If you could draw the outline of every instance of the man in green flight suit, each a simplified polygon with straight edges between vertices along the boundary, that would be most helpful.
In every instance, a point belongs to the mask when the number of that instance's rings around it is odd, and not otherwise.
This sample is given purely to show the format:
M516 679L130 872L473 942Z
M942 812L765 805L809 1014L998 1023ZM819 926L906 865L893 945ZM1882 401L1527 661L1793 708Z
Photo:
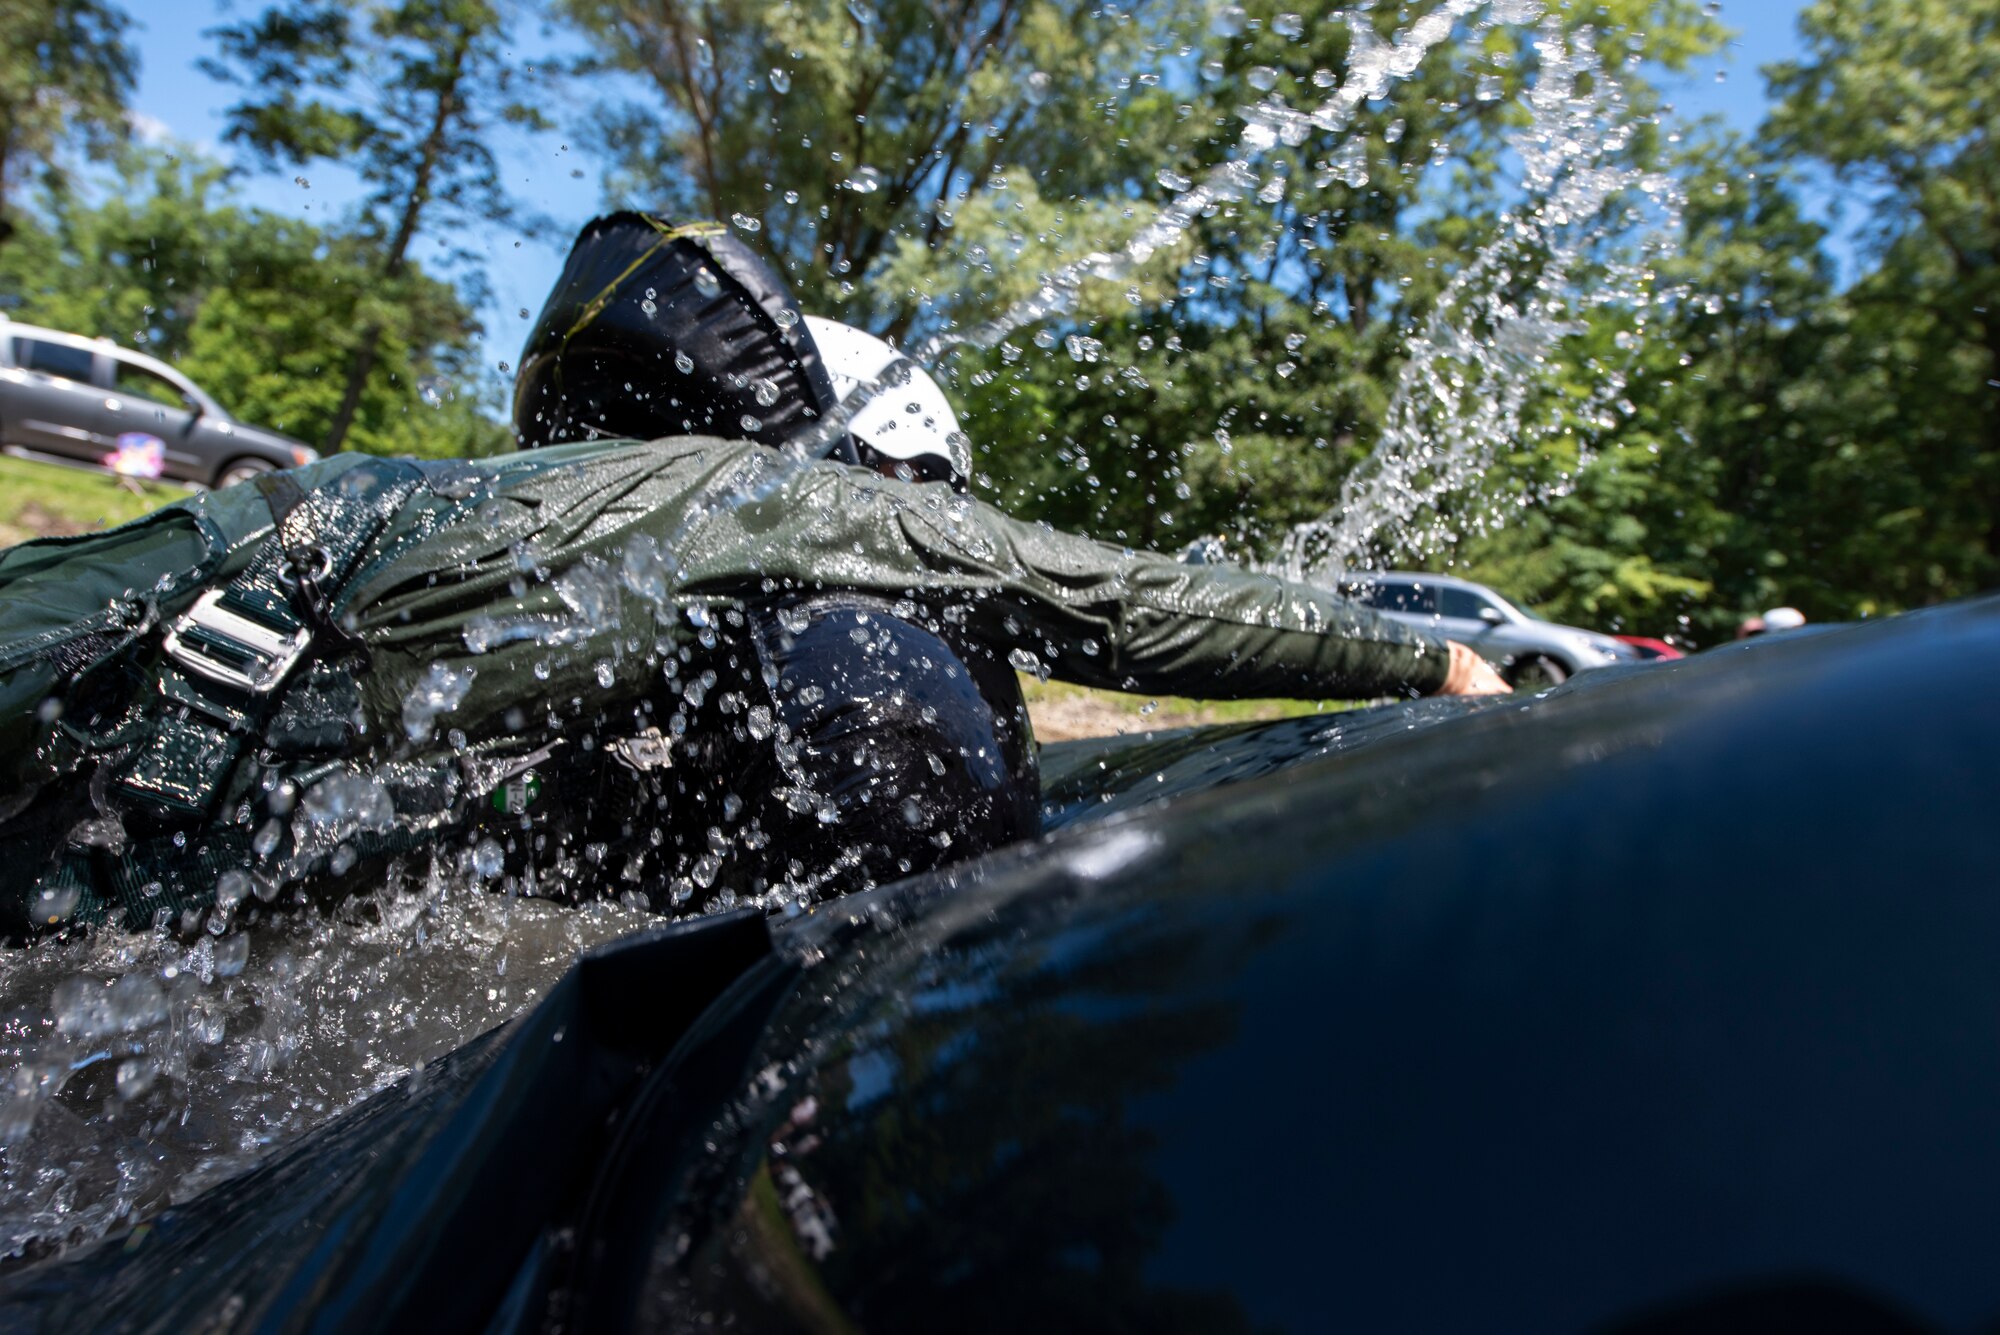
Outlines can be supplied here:
M224 923L235 904L375 876L395 856L433 856L537 894L633 896L663 911L719 900L775 907L933 867L1032 833L1037 817L1034 753L1012 666L1028 662L1082 685L1216 697L1411 695L1505 690L1479 657L1319 590L1227 567L1192 566L1019 522L964 494L949 403L919 370L898 361L843 398L810 327L770 268L721 229L620 213L586 228L528 346L516 400L521 454L438 464L344 456L176 504L112 533L23 545L0 558L0 916L14 937L79 921ZM896 404L905 435L868 416L871 394ZM846 383L867 379L866 347L846 341Z

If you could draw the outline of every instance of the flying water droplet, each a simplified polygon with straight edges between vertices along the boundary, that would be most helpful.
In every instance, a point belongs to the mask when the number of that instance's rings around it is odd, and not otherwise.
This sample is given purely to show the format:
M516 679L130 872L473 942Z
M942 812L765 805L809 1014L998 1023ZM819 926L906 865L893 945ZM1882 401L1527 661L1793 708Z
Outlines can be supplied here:
M240 975L246 967L250 953L250 940L247 934L239 932L222 938L216 942L214 949L214 961L217 974L222 977L232 977Z
M402 702L401 716L406 734L412 743L421 743L429 740L433 733L436 717L457 709L471 688L476 670L470 667L453 668L441 662L432 662L424 675L411 689Z
M474 848L471 859L473 870L481 879L491 880L499 876L504 868L505 856L501 845L490 837L481 840Z
M1048 681L1050 674L1049 667L1036 655L1027 649L1017 647L1008 653L1008 662L1015 670L1034 677L1041 681Z
M138 1097L151 1087L159 1072L158 1066L152 1059L145 1057L135 1057L121 1062L117 1068L115 1078L116 1091L119 1098L128 1101Z
M227 911L239 903L252 892L252 882L248 872L238 869L223 872L217 880L215 887L215 899L217 907Z

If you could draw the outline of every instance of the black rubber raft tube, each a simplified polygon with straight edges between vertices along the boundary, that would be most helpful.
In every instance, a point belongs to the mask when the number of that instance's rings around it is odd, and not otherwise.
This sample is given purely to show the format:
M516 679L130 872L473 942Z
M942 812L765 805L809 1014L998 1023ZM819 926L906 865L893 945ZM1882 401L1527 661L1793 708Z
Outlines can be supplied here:
M672 1329L970 1330L1973 1330L2000 1315L2000 897L1993 826L2000 599L1809 636L1774 638L1666 664L1594 672L1538 697L1421 705L1046 751L1048 838L843 901L777 929L745 916L668 927L588 956L537 1010L145 1229L0 1284L0 1325L7 1328Z

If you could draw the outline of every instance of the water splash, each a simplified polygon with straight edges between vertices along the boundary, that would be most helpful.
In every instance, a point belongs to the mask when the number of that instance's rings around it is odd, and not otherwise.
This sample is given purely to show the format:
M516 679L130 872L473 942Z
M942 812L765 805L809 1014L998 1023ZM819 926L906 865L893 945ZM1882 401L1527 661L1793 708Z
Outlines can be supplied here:
M955 345L990 348L1021 327L1073 312L1086 283L1128 281L1147 262L1176 243L1210 208L1256 193L1263 183L1253 164L1276 145L1297 146L1315 129L1338 132L1350 122L1356 108L1415 72L1431 49L1448 37L1459 20L1487 6L1491 0L1448 0L1437 10L1417 20L1389 42L1382 42L1365 10L1346 11L1337 17L1349 27L1353 42L1348 75L1339 91L1309 113L1296 111L1274 96L1241 112L1245 123L1235 152L1165 204L1116 252L1093 252L1049 272L1033 294L991 319L966 329L940 331L912 355L919 363L933 364ZM1528 0L1500 4L1508 13L1539 14L1539 5ZM1187 178L1161 177L1169 190Z
M329 913L256 911L252 928L188 941L162 933L102 931L80 939L46 941L0 956L0 1062L0 1255L36 1254L89 1240L187 1199L537 1001L580 951L656 920L610 901L569 907L484 888L439 864L412 869Z
M1541 74L1525 100L1530 119L1507 137L1521 167L1517 202L1502 215L1494 237L1454 279L1407 350L1380 438L1369 457L1345 480L1337 509L1288 533L1273 569L1294 579L1329 582L1343 570L1377 568L1405 554L1422 563L1442 559L1463 532L1497 528L1518 508L1566 490L1575 471L1509 496L1481 497L1480 489L1503 454L1525 450L1565 428L1559 416L1536 412L1552 356L1593 308L1620 305L1641 311L1658 297L1650 261L1678 220L1681 198L1673 179L1617 163L1631 132L1624 122L1622 88L1598 60L1589 28L1567 35L1550 19L1536 37ZM1609 426L1627 381L1620 368L1604 366L1582 400L1567 406L1572 421ZM1607 238L1637 233L1639 239L1622 253L1600 254ZM1576 439L1577 468L1587 461L1587 441Z
M742 802L723 802L702 846L645 876L602 864L602 847L509 873L510 851L497 835L393 872L377 887L328 911L309 911L295 882L322 858L340 875L344 847L361 834L419 828L437 803L411 799L419 780L389 772L329 775L271 818L259 865L224 873L215 913L183 936L104 930L75 941L49 941L0 959L0 1046L11 1066L0 1096L0 1252L58 1245L99 1235L201 1190L535 1001L580 949L699 904L732 853L761 846ZM1349 485L1337 514L1294 535L1282 560L1293 574L1379 558L1386 529L1415 532L1527 429L1544 362L1593 302L1632 300L1647 282L1643 259L1590 275L1593 292L1580 291L1591 225L1625 192L1670 210L1671 187L1613 166L1618 91L1587 42L1547 25L1537 42L1542 74L1528 101L1530 120L1510 141L1521 166L1520 200L1412 342L1381 446ZM790 737L738 683L651 650L662 643L714 645L716 612L687 594L675 554L697 527L727 509L759 503L810 467L869 399L907 383L912 363L934 363L957 344L993 348L1020 327L1073 314L1087 283L1126 281L1175 246L1209 209L1286 186L1257 167L1270 150L1348 126L1359 107L1415 73L1428 53L1483 8L1490 23L1533 23L1542 11L1532 0L1448 0L1385 40L1361 8L1341 16L1354 38L1346 80L1318 106L1298 111L1272 95L1245 109L1236 151L1197 181L1163 172L1168 199L1119 250L1091 253L1044 275L1033 294L985 323L937 335L784 451L759 452L741 469L718 477L665 535L635 535L614 560L551 571L521 552L521 585L548 585L547 612L477 619L465 631L471 654L530 643L556 657L616 624L637 647L589 665L600 690L630 688L639 672L657 673L677 703L632 736L575 736L576 746L634 745L637 766L710 726L737 727L774 752L794 810L837 823L839 812L809 785ZM474 670L439 663L402 705L410 743L428 742L470 693ZM856 853L714 907L796 908L858 858ZM542 896L609 883L628 897L571 906ZM1064 348L1080 366L1101 359L1103 346L1080 330ZM1623 388L1608 376L1583 411L1606 411ZM465 773L504 798L506 782L466 757ZM944 526L964 501L924 489ZM1358 157L1335 164L1350 176L1368 169ZM848 188L873 189L861 168ZM1043 661L1019 646L1026 671ZM1507 283L1533 272L1525 294Z

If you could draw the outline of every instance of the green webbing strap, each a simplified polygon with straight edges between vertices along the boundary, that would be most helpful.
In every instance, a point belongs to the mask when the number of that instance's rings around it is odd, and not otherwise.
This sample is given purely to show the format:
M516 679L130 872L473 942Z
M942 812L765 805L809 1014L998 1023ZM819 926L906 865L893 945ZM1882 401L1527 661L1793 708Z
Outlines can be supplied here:
M217 882L226 871L250 869L255 862L247 831L238 826L219 826L177 844L170 834L139 841L116 853L71 847L43 873L27 896L26 922L9 928L33 932L72 923L114 921L131 930L145 930L161 920L172 922L190 910L203 910L215 902ZM382 832L361 831L343 841L362 861L405 855L427 845L423 832L401 828Z
M30 928L38 929L70 922L116 921L131 930L145 930L165 913L170 920L189 909L213 903L217 879L228 869L248 866L252 860L246 833L226 826L183 846L172 845L170 836L141 842L115 855L98 850L70 848L40 879L29 899Z
M350 640L329 615L329 590L338 590L375 537L419 485L420 473L410 464L373 459L345 472L329 484L306 494L288 474L274 474L262 489L274 516L274 536L228 586L205 594L170 626L145 708L159 711L157 729L115 779L121 796L179 824L207 816L246 746L260 731L276 694L293 667L334 636Z

